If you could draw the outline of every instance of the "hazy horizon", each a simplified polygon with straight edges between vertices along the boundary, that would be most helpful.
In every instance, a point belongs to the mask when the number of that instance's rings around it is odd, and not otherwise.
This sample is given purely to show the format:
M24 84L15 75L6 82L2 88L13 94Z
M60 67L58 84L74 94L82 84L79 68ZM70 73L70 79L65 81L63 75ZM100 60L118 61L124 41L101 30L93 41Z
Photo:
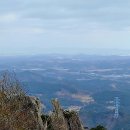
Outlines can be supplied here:
M70 56L68 55L72 56L75 55L73 56L80 55L88 55L92 56L90 55L94 56L92 55L99 56L130 56L130 49L114 49L102 48L104 49L96 48L84 48L80 51L77 52L77 49L74 49L70 48L66 51L68 52L64 52L64 48L60 49L59 51L55 50L57 51L54 50L50 52L48 51L47 53L46 51L44 52L45 51L40 52L36 52L33 50L28 53L29 52L22 52L6 53L1 53L0 51L0 57L5 56L31 56L35 55L34 56L46 55L50 56L48 55L55 55L53 56L57 55L62 56L66 55Z
M16 52L12 53L14 52L11 53L7 52L9 53L4 52L6 53L1 52L3 53L0 52L0 56L26 56L41 55L60 55L58 56L62 55L60 56L65 55L71 55L69 56L74 55L90 55L105 56L113 56L111 55L115 56L113 55L118 56L130 56L130 49L114 49L102 48L104 49L96 48L84 48L80 51L77 51L77 49L74 49L74 50L71 48L68 49L67 52L62 51L65 49L63 48L61 49L59 50L61 51L54 51L54 50L50 52L48 51L49 52L44 51L46 52L42 51L44 52L36 52L32 50L32 53L31 50L28 54L28 52Z

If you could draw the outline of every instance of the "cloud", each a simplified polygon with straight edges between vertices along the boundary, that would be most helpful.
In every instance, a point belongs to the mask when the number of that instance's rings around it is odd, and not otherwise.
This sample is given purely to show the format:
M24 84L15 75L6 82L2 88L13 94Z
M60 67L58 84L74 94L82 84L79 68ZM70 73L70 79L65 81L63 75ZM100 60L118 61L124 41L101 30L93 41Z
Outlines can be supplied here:
M12 13L7 13L9 14L4 14L0 15L0 22L7 22L7 23L11 22L15 22L18 18L18 16L16 14Z
M1 29L0 32L3 33L14 33L27 34L34 34L32 33L36 34L40 34L45 32L45 30L41 28L14 28L6 29L8 28L4 29Z
M76 0L72 1L68 0L29 0L25 1L19 0L7 0L5 1L0 1L0 46L1 48L3 43L7 45L12 44L17 47L17 44L21 44L21 50L29 50L29 48L22 48L23 43L29 46L33 45L37 46L37 52L44 52L42 51L49 52L61 52L61 46L65 52L69 50L69 48L78 52L85 52L84 48L126 48L130 48L129 42L130 38L129 39L130 31L130 0L111 0L107 1L101 0ZM38 43L39 47L34 44ZM16 47L12 52L17 50Z

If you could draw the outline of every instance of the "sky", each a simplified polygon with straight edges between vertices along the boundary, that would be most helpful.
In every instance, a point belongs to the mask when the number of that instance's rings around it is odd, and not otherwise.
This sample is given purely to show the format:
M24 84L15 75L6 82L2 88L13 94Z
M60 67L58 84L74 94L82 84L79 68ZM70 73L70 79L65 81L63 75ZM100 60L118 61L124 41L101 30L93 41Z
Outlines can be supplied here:
M130 51L130 0L0 0L0 55L6 55L29 54L33 54L56 53L75 53L77 54L82 53L86 53L90 51L97 52L97 53L102 52L99 50L111 50L110 53L113 51L119 51L124 50Z

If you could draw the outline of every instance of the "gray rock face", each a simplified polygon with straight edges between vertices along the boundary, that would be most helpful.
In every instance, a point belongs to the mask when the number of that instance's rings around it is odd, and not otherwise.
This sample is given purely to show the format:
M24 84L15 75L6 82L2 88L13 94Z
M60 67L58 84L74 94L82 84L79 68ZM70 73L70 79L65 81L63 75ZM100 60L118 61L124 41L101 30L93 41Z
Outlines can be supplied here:
M84 130L84 129L80 121L78 114L74 111L64 111L61 107L58 101L59 100L52 100L52 102L54 109L51 115L50 116L50 123L52 130Z
M41 117L42 111L41 103L40 102L37 98L33 97L28 97L28 99L27 99L29 104L32 104L31 111L29 112L33 113L34 116L36 121L37 121L36 126L36 130L84 130L84 129L80 120L78 113L77 113L74 111L63 110L60 105L60 104L57 99L52 100L53 110L53 112L49 115L47 115L44 121L43 121Z
M0 103L0 130L44 130L44 128L41 116L41 105L38 99L33 97L23 96L19 97L17 96L12 97L12 98L7 100L3 100L2 106Z
M69 129L68 126L66 119L65 119L63 111L61 107L60 106L59 102L56 100L52 100L52 102L54 109L53 113L50 115L51 120L51 124L54 130L68 130Z
M68 124L69 130L84 130L84 129L78 115L75 111L64 111L64 115L66 119Z
M42 106L39 100L35 97L24 96L18 97L16 96L4 103L4 106L1 106L5 109L0 109L0 130L84 130L80 121L78 114L74 111L66 111L62 109L58 101L59 100L52 100L53 108L54 108L52 113L48 115L43 115L42 112Z
M77 113L73 111L64 111L61 107L58 101L59 100L52 100L53 107L54 107L53 111L50 115L46 115L42 114L42 106L39 100L35 97L31 97L26 95L24 91L22 89L18 81L12 76L9 76L11 75L5 73L0 79L0 130L83 130L82 126Z
M42 107L41 103L38 98L34 97L29 97L28 101L29 100L30 100L30 104L31 103L33 107L31 108L33 108L31 112L32 113L33 113L35 117L34 117L37 123L36 125L36 129L39 130L44 130L44 127L43 122L41 117L42 113Z

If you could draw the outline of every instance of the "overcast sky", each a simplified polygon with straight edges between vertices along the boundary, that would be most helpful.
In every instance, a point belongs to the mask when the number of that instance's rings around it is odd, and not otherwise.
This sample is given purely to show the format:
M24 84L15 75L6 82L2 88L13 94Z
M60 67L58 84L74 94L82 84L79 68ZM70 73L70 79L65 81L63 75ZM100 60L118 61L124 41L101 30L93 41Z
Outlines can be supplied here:
M130 0L0 0L0 54L10 55L11 54L28 54L51 53L85 53L89 49L105 49L103 48L121 50L130 49Z

